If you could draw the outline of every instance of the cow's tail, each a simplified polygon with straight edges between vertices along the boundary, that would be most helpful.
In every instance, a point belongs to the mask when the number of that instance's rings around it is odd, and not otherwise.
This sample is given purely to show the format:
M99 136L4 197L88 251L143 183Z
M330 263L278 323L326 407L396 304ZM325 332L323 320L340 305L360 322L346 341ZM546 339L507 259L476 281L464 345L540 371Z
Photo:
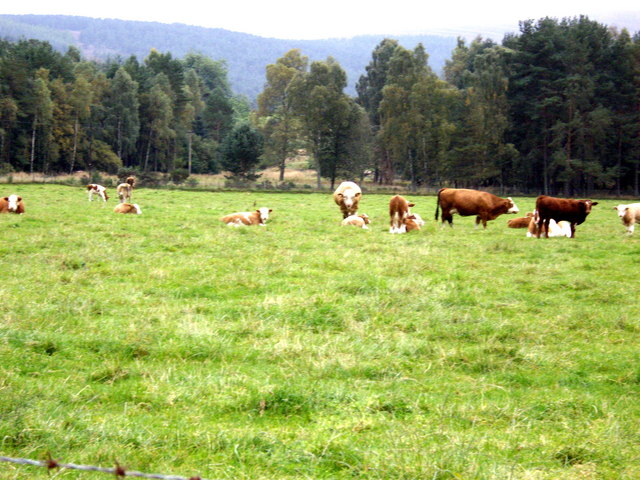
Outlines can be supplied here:
M435 216L435 220L438 220L439 215L440 201L440 195L444 188L442 188L438 190L437 195L437 200Z

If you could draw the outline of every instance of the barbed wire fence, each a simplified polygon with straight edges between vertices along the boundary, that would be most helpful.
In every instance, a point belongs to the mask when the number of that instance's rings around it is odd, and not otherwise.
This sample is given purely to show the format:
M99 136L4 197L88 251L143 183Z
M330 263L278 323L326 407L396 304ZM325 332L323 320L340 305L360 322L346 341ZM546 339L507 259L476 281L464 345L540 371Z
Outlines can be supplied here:
M0 456L0 462L7 462L15 464L48 468L48 471L59 469L66 469L104 473L113 475L117 478L133 477L163 480L207 480L199 476L185 477L181 476L158 474L152 474L129 470L120 465L116 462L115 467L102 467L59 462L48 455L47 460L38 460Z

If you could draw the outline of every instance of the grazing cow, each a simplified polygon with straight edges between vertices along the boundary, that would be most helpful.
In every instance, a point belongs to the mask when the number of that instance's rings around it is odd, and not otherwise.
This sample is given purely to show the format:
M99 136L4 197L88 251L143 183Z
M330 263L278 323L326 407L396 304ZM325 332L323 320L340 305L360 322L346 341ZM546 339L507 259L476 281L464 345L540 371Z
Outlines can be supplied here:
M367 225L371 222L367 214L361 214L359 215L353 215L349 216L342 221L342 226L350 225L359 227L364 229L368 229Z
M343 215L343 219L348 217L348 216L357 214L359 204L362 194L360 187L353 182L347 181L349 182L343 182L338 186L333 195L334 201L340 208Z
M7 197L0 198L0 213L10 213L21 214L25 212L24 201L23 203L22 197L14 194Z
M593 206L599 204L590 200L579 200L558 198L542 195L536 198L536 208L538 217L537 221L538 225L537 237L539 238L542 231L543 223L547 227L546 231L548 232L548 226L551 219L554 219L557 223L563 220L570 222L571 238L575 238L575 226L583 223L590 212Z
M508 228L528 228L532 220L534 215L532 212L528 212L525 217L521 217L513 219L510 219L507 223Z
M414 203L410 203L400 195L392 197L389 204L390 224L390 228L389 232L393 234L398 233L405 233L407 230L406 220L410 213L410 208L416 205Z
M621 204L613 208L618 211L618 216L620 217L623 224L626 228L626 232L629 234L633 234L636 222L640 222L640 203L635 203L631 204Z
M88 198L91 202L94 194L98 195L106 203L109 197L106 191L106 187L96 184L87 184Z
M271 213L272 209L263 207L253 212L242 212L230 214L223 217L221 219L225 224L234 226L255 225L266 226L266 222L269 217L269 213Z
M120 203L130 202L132 195L132 188L131 184L127 183L122 183L117 186L117 192L119 199Z
M120 203L114 208L114 212L116 213L129 214L141 214L142 212L138 204L124 203Z
M439 208L442 208L442 225L447 220L452 227L453 214L457 213L462 216L469 216L476 215L476 229L481 221L485 230L487 221L493 220L502 214L509 213L518 213L519 210L511 198L504 199L490 193L482 191L467 189L443 188L438 191L435 219L438 220Z

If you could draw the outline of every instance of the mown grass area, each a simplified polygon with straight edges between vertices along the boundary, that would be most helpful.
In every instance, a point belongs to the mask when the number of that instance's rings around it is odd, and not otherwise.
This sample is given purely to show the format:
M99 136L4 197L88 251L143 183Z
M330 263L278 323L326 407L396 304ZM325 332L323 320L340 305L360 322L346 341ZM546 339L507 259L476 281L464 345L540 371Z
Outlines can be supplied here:
M490 222L487 231L473 229L473 219L455 216L453 230L434 223L435 197L409 197L428 224L422 231L404 235L388 234L387 195L365 195L360 206L373 220L370 231L339 226L340 214L329 194L211 193L140 189L133 193L143 215L115 215L114 204L88 203L83 189L49 185L15 185L0 194L19 193L26 199L25 216L1 215L0 268L0 455L43 459L47 452L64 461L110 467L116 461L134 470L217 479L371 478L388 479L640 479L640 326L637 293L640 277L640 237L627 236L612 207L620 202L604 199L577 230L577 238L528 239L524 231L506 228L507 215ZM274 209L268 227L228 228L218 220L223 214L264 206ZM49 478L46 470L0 463L1 479ZM64 471L55 478L100 479L106 475ZM534 198L515 198L522 212L533 209Z

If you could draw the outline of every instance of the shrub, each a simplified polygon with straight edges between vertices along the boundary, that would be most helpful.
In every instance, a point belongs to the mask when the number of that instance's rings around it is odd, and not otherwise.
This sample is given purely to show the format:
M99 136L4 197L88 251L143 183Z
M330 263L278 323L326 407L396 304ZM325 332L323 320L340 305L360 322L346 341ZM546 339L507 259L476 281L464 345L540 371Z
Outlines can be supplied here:
M169 173L169 176L171 180L174 184L179 185L185 182L189 176L189 174L188 170L183 168L178 168L180 169L176 169Z

